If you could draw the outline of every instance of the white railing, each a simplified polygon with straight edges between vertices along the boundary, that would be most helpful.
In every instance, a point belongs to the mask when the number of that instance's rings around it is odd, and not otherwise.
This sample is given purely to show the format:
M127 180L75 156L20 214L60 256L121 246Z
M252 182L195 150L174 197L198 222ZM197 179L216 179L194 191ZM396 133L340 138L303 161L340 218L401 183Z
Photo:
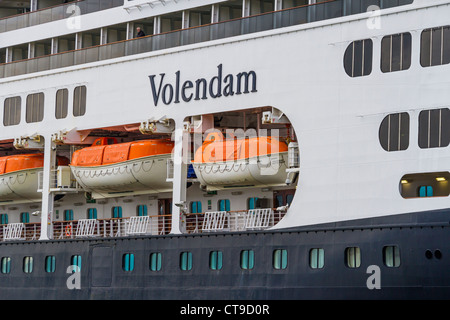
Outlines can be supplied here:
M273 225L273 213L272 209L268 208L266 209L255 209L249 210L245 218L245 229L250 230L265 229Z
M223 211L199 213L187 213L182 220L185 232L191 233L227 231L232 232L250 230L263 230L271 227L277 224L284 216L286 212L269 208L264 209L257 209L234 211Z
M99 225L99 221L96 219L80 219L77 224L77 228L76 232L75 237L88 237L99 236L100 234Z
M213 231L221 231L228 227L229 225L229 213L225 211L217 211L215 212L206 212L204 215L202 229L204 232Z
M16 240L25 239L25 236L23 235L24 227L24 223L11 223L4 226L4 232L3 236L4 240Z
M53 239L73 239L87 237L109 238L130 236L137 235L163 235L171 233L172 222L171 215L155 215L151 216L138 216L122 218L96 219L84 219L69 221L52 221L51 235ZM285 211L270 209L255 209L251 210L229 211L218 211L202 213L193 213L183 214L180 221L180 228L185 233L193 234L197 233L224 232L231 232L251 230L263 230L272 227L282 219L285 214ZM4 241L20 240L34 241L40 239L41 223L11 223L9 224L0 225L0 239Z
M150 216L133 216L135 217L130 217L127 222L126 229L126 233L127 235L131 235L144 234L149 233L149 230Z

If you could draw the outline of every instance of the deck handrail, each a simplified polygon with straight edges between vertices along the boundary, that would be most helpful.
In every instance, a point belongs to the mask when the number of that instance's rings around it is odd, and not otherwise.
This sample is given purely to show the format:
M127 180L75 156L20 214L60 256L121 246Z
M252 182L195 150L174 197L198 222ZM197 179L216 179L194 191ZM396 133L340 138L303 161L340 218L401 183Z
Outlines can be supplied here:
M73 0L73 1L44 8L36 10L4 17L0 18L0 33L16 30L41 24L54 21L62 20L70 17L73 13L67 13L67 9L76 4L80 9L80 15L104 10L124 5L123 4L123 0L95 0L98 4L98 8L92 8L92 6L88 7L88 3L93 1L91 0Z
M130 39L74 50L15 61L0 64L0 78L51 70L121 57L129 56L141 53L151 52L176 47L232 37L247 34L335 18L366 12L367 8L362 9L361 4L366 0L352 0L352 6L346 4L350 0L329 0L324 2L306 5L229 20L183 29L176 30L143 37ZM402 5L405 1L412 4L413 0L394 0L383 6L383 0L379 0L381 9ZM355 2L359 2L360 6L354 6ZM398 5L391 5L396 1Z

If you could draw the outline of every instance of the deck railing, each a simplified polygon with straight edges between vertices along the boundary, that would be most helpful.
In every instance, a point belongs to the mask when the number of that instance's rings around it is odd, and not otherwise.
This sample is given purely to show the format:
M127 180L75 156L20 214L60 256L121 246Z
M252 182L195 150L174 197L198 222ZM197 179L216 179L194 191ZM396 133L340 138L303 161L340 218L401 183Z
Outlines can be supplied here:
M95 12L111 8L121 6L124 4L123 0L77 0L67 3L38 10L16 15L2 18L0 20L0 33L14 30L33 26L49 22L65 19L73 16L74 14L79 15ZM73 5L77 5L77 12L72 12Z
M171 215L152 215L150 216L140 216L121 218L99 219L84 219L68 221L53 221L52 226L53 239L108 238L134 236L144 236L165 235L171 233ZM254 210L222 211L199 213L188 213L182 215L180 225L183 233L197 233L230 232L266 229L275 225L283 218L285 212L268 209L252 209ZM0 225L0 241L15 241L19 240L30 241L39 240L41 223L11 223Z
M78 65L148 52L215 40L280 28L351 15L366 12L370 5L376 5L382 9L412 3L414 0L331 0L325 2L292 8L221 22L144 37L50 55L19 61L0 64L0 78L4 78L14 76Z

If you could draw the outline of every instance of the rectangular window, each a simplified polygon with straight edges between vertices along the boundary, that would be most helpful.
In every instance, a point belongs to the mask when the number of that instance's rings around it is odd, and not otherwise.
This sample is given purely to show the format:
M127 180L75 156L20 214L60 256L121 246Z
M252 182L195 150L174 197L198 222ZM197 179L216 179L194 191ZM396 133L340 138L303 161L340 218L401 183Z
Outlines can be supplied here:
M192 269L193 264L192 263L192 253L190 252L182 252L180 255L180 269L184 271L188 271Z
M222 251L211 251L210 254L209 265L211 270L220 270L222 269L223 261L223 255Z
M444 65L450 63L450 26L443 26L424 30L421 35L421 41L420 62L423 67L427 67L439 65Z
M116 206L112 208L112 218L122 218L122 207L120 206Z
M29 256L25 256L23 260L23 272L26 273L32 273L33 269L33 257Z
M20 222L25 223L29 223L29 213L27 212L22 212L20 215Z
M0 214L0 224L8 224L8 214L4 213L6 214Z
M310 263L310 267L314 269L320 269L324 267L324 249L320 248L314 248L310 250L309 259Z
M160 271L162 267L162 254L159 252L154 252L150 254L150 258L149 265L151 271Z
M56 264L55 256L46 256L45 261L45 270L47 273L51 273L55 272L55 268Z
M388 267L399 267L400 265L400 252L398 247L396 246L385 246L383 249L383 260L384 264Z
M67 117L68 111L68 89L59 89L56 94L55 115L56 119L62 119Z
M420 112L419 117L419 138L418 142L420 148L426 148L447 147L450 143L450 108L441 108L443 109L425 110Z
M122 256L122 269L125 271L133 271L134 269L134 254L130 253L127 253Z
M1 273L6 274L10 273L11 267L11 258L9 257L2 257L1 262Z
M43 120L44 112L44 94L42 93L37 93L35 94L31 94L27 96L26 105L26 123L40 122Z
M74 215L73 210L69 209L68 210L64 210L64 220L66 221L70 221L74 220Z
M287 267L287 263L288 259L287 254L287 250L285 249L278 249L273 251L273 268L278 270L281 269L286 269Z
M359 268L361 263L361 257L360 248L358 247L347 247L345 251L345 259L347 267L352 268Z
M95 208L89 208L87 212L87 218L90 219L97 219L97 209Z
M433 197L433 187L431 186L420 186L419 189L419 197Z
M71 258L70 263L72 267L73 265L73 272L80 271L81 271L81 255L72 255Z
M257 197L251 197L253 198L248 198L247 201L247 207L249 210L254 209L256 208L256 204L258 199Z
M383 73L405 70L409 69L411 62L411 50L412 52L411 33L402 33L400 34L391 35L383 37L381 44L381 69Z
M13 97L5 99L4 103L4 107L3 122L4 126L9 126L16 125L20 123L21 113L21 97L19 96L15 96L17 97Z
M147 216L148 214L147 209L147 205L138 205L137 208L137 215L140 216Z
M226 199L222 199L224 200L219 200L218 204L219 210L220 211L230 211L230 200Z
M241 269L248 270L250 270L254 268L254 259L255 259L253 250L242 250L240 256L240 265Z
M86 86L79 86L74 89L73 110L73 114L75 117L84 115L86 111L86 90L87 92Z
M202 211L202 206L201 201L192 201L190 205L191 213L201 213Z

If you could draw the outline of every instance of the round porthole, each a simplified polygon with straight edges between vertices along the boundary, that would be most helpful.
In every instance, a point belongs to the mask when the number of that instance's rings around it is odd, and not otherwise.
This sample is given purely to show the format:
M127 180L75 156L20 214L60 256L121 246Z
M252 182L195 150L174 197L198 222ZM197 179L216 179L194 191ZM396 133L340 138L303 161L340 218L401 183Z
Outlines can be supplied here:
M426 250L425 255L425 256L427 259L431 259L433 256L433 252L432 254L431 250Z
M434 254L435 258L440 259L442 258L442 254L440 250L438 249L437 248L434 252Z

